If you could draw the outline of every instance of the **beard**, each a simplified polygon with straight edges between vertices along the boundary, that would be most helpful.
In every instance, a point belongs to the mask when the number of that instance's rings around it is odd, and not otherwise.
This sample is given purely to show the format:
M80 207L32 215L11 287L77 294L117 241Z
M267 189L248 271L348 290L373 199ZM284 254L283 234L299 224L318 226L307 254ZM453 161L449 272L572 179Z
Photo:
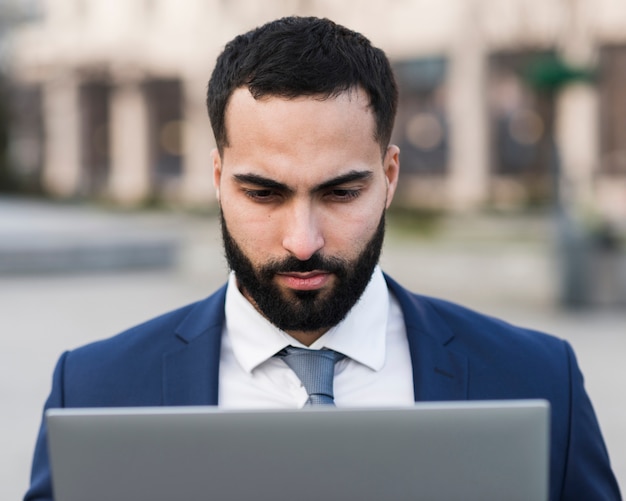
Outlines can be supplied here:
M260 312L273 324L284 331L317 331L330 328L342 321L361 296L370 281L373 271L379 260L383 244L385 229L385 212L382 213L379 224L372 238L368 241L355 259L351 260L328 256L324 256L318 252L305 261L289 256L283 259L270 261L256 268L231 235L223 215L220 211L222 233L226 258L230 269L234 271L240 288L250 297ZM273 282L277 273L308 272L320 270L334 274L335 280L331 290L297 291L283 291Z

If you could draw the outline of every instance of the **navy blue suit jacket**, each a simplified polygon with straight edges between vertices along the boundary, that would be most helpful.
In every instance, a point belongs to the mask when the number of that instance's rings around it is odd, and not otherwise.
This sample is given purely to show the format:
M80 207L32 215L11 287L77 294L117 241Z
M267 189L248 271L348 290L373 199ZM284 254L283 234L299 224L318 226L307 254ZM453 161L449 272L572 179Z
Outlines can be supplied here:
M620 496L593 408L583 386L583 379L571 347L564 341L551 336L516 327L447 302L413 294L386 277L390 289L400 303L405 321L413 369L415 401L477 400L543 398L551 403L551 423L550 500L619 500ZM216 405L218 401L218 379L220 348L224 313L225 286L210 297L154 319L112 338L94 343L62 355L55 369L51 393L45 408L70 407ZM42 423L33 461L31 486L24 500L52 500L50 473L46 441L46 427Z

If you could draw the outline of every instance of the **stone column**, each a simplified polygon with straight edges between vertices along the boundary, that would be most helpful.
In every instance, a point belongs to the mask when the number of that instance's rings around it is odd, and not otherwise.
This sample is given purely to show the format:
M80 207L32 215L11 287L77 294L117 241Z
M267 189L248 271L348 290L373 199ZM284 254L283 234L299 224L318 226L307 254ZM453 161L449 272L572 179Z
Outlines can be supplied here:
M598 160L600 152L599 137L599 99L597 85L582 81L573 81L560 90L556 99L555 136L561 159L561 187L562 203L575 212L588 210L593 203L594 173L598 167ZM593 67L596 56L596 49L593 28L589 21L593 16L594 2L587 0L569 0L566 4L568 16L560 40L561 55L567 63L573 67L585 70Z
M81 148L80 125L81 119L79 103L79 83L75 75L63 74L47 82L43 89L43 107L45 138L45 143L43 173L43 184L46 191L56 197L67 198L79 195L81 186Z
M480 16L479 3L475 0L468 0L459 3L458 28L450 52L448 76L448 96L450 127L450 143L449 172L447 180L448 208L459 211L478 208L487 201L489 184L488 123L486 89L486 57Z
M562 171L560 191L563 197L562 201L567 207L582 209L593 203L593 193L594 173L597 168L599 153L598 115L599 101L597 89L586 83L579 83L566 86L558 95L556 109L555 133L560 155Z
M206 207L216 204L215 194L212 182L212 166L210 153L215 144L205 104L207 77L201 76L197 77L187 77L183 82L183 152L184 150L182 189L181 197L185 205L196 207Z
M110 114L111 160L111 169L108 192L112 199L123 205L138 205L150 195L151 160L149 134L150 126L150 116L146 93L139 79L120 80L114 85L111 95Z

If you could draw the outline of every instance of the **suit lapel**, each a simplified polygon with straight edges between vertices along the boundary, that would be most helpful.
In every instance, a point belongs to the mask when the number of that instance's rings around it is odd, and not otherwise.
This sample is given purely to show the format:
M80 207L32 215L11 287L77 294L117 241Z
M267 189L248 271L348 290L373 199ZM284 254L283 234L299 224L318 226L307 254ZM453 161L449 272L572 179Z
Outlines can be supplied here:
M406 327L413 370L414 392L415 401L425 401L464 400L468 399L468 361L466 356L456 352L449 347L455 335L439 315L428 302L410 293L386 276L387 283L401 305Z
M163 356L163 397L164 405L218 405L219 364L221 345L222 328L224 321L224 304L226 287L224 286L213 295L197 304L178 327L176 333L178 347Z

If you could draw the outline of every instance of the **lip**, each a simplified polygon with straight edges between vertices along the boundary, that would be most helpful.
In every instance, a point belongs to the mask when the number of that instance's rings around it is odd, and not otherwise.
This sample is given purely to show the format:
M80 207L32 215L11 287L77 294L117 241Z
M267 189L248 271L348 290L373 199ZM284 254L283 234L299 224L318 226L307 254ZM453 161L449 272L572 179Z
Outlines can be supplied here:
M290 273L280 273L276 276L282 284L290 289L302 291L317 290L325 286L331 280L331 275L329 272L321 271L311 271L313 272L300 273L296 272Z

